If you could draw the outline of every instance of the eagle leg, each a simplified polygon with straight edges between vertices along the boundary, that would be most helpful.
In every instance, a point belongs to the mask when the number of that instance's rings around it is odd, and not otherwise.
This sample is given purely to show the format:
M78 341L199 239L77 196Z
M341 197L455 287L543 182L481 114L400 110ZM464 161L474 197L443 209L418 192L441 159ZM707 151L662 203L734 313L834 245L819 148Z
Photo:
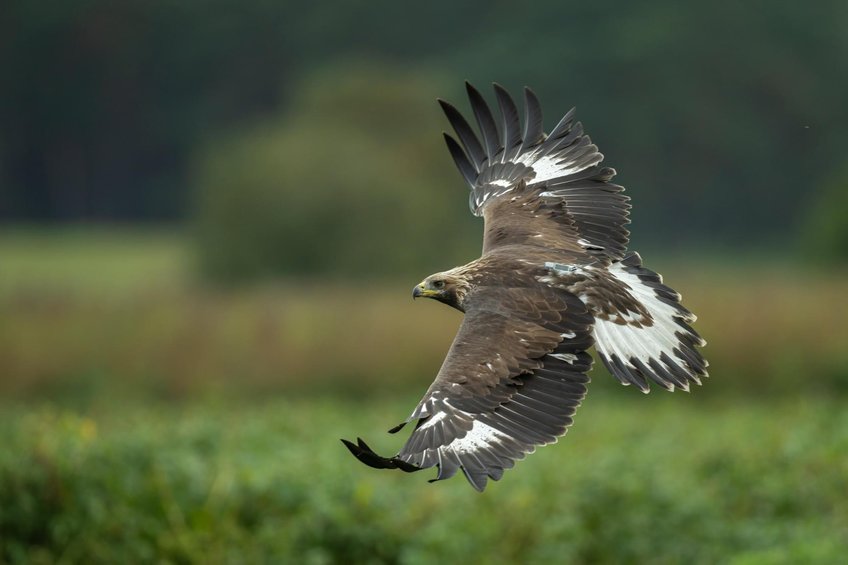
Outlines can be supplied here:
M396 457L388 458L380 456L373 451L361 438L357 438L357 445L345 439L341 440L343 443L355 457L363 463L373 468L382 469L399 469L405 472L414 472L422 469Z

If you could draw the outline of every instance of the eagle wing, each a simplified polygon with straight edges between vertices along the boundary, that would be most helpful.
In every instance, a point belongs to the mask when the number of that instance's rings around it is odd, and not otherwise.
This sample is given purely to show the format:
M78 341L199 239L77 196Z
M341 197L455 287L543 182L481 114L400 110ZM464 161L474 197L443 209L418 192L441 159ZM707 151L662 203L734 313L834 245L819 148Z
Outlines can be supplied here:
M593 319L582 302L570 293L543 285L517 288L482 287L468 297L466 315L436 379L407 421L416 420L418 425L396 457L384 458L376 454L361 440L356 444L344 442L362 462L377 468L398 468L411 471L438 466L437 480L449 478L461 469L471 484L482 492L489 477L495 480L537 446L555 442L572 422L572 417L585 395L592 359L586 351L592 344L591 329Z
M487 231L495 216L485 212L489 202L520 189L532 189L547 201L551 209L564 216L574 229L573 242L594 255L604 256L613 261L624 258L630 234L625 226L629 221L629 198L622 194L623 187L610 183L615 173L615 169L599 166L604 157L583 131L582 123L574 121L574 109L568 112L548 135L543 132L541 107L535 93L525 88L525 121L522 129L517 107L510 95L497 83L494 87L501 116L500 126L480 93L466 82L467 91L480 134L479 138L457 108L444 101L439 101L457 136L444 135L450 152L459 170L471 188L470 207L474 215L486 215Z
M596 319L593 334L600 359L613 375L626 385L632 384L648 393L650 380L668 389L684 389L706 376L707 363L697 349L706 343L689 324L696 319L682 304L680 294L663 284L661 275L642 266L639 255L627 252L629 199L622 194L623 187L609 183L616 171L599 165L603 157L569 111L547 137L543 132L540 104L531 90L525 89L525 122L521 130L516 105L503 88L494 86L502 119L500 129L489 107L476 89L466 83L469 99L480 133L480 140L458 110L446 102L440 102L459 139L445 135L449 150L471 189L471 210L485 219L483 255L511 246L522 245L522 256L542 261L553 270L548 282L566 286L587 304ZM589 284L575 286L575 279L586 276Z

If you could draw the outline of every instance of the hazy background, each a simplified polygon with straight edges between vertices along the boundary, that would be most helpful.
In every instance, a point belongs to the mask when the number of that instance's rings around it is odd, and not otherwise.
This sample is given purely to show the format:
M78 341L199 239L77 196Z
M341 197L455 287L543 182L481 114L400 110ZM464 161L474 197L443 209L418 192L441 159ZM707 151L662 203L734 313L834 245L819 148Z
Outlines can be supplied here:
M537 560L771 563L832 562L845 553L848 536L848 301L848 108L848 6L843 2L532 2L428 2L142 1L12 2L0 5L0 562L412 562ZM460 479L428 486L423 477L378 472L357 464L336 440L362 435L388 455L404 441L382 433L406 417L438 369L461 317L436 303L411 302L410 287L426 275L477 257L482 224L468 212L466 188L444 146L438 96L466 109L463 80L472 81L492 102L491 81L505 85L517 99L526 84L539 94L549 130L572 105L633 199L632 246L685 297L708 344L711 378L691 394L640 394L616 385L600 366L573 431L559 446L543 449L479 497Z

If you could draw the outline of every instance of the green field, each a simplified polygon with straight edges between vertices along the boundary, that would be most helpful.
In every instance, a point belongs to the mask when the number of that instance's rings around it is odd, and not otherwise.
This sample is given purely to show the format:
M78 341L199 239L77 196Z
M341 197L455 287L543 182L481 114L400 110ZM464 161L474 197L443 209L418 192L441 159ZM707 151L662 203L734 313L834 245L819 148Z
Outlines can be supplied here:
M844 401L805 399L764 403L746 400L700 402L695 395L635 395L626 401L590 396L565 440L541 449L479 495L460 477L431 485L432 470L410 475L367 468L350 456L337 439L362 434L383 452L398 448L401 438L386 435L384 430L403 417L414 397L353 400L322 398L279 400L229 406L139 407L84 414L49 406L30 406L4 410L0 423L4 447L0 455L0 560L13 563L136 562L210 563L277 562L320 563L348 562L427 563L439 561L489 562L836 563L848 552L848 412Z
M835 563L848 553L848 363L844 273L824 272L790 277L781 265L719 267L717 261L653 262L701 317L696 326L708 340L711 377L691 394L657 391L647 396L614 384L602 368L595 368L590 393L568 435L558 445L542 448L479 495L461 477L431 485L432 470L410 475L367 468L351 457L338 440L362 435L379 453L392 453L404 439L384 432L406 417L436 371L460 317L435 303L411 304L408 281L281 281L244 288L212 288L195 281L183 239L165 234L14 232L0 233L0 563L299 563L562 562L585 563Z

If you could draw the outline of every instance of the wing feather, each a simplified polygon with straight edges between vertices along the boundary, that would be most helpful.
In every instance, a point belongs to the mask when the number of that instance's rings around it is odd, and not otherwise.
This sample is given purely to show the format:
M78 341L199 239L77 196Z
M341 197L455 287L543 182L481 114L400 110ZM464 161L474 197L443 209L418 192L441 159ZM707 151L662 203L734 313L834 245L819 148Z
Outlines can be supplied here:
M479 173L486 158L484 151L479 141L468 123L457 109L449 103L440 99L438 101L456 133L476 171Z
M688 323L694 320L694 315L680 303L680 295L662 282L660 275L644 267L638 254L633 253L599 273L603 276L593 281L591 290L587 290L586 300L596 317L594 329L596 348L602 361L616 378L624 384L634 384L644 392L649 392L648 382L652 381L669 390L676 388L688 390L691 383L700 384L700 379L707 376L707 363L697 349L706 343Z
M461 469L474 488L483 491L489 479L498 480L506 469L539 446L555 442L567 429L577 408L585 395L591 358L585 350L592 342L590 335L592 319L584 304L572 294L540 284L534 287L510 288L486 287L467 299L466 316L436 379L410 417L418 424L396 457L383 458L371 452L352 451L365 463L382 468L412 469L438 467L437 480L448 478Z
M450 153L458 169L468 183L473 185L478 175L477 170L457 141L447 133L443 133L444 138L448 147Z
M524 88L525 102L525 120L522 144L519 153L523 153L534 147L544 139L543 124L543 119L541 105L534 92L528 88Z
M501 162L505 162L516 157L522 141L521 127L518 110L514 101L507 91L500 85L495 83L494 88L500 110L502 115L503 127L503 141L504 151ZM473 189L474 183L469 183Z
M500 142L500 136L492 114L488 106L482 96L470 83L465 82L467 91L477 123L481 132L489 164L493 163L495 156L499 154L502 149Z
M561 139L565 142L570 142L566 134L570 135L576 138L582 135L582 125L578 122L571 132L571 125L576 110L572 108L565 114L551 132L549 138L554 140Z
M623 187L609 183L616 173L613 168L599 166L604 157L584 132L582 124L574 121L575 111L570 109L548 135L544 134L541 104L531 89L525 89L525 120L522 128L514 100L502 86L495 84L494 88L501 116L502 132L498 131L496 120L479 91L467 84L468 96L481 134L482 144L456 108L445 102L440 102L459 139L459 143L448 141L451 154L465 180L471 188L470 203L473 214L486 216L488 224L491 215L485 212L496 200L510 199L523 187L535 190L551 201L560 216L567 216L574 227L574 233L568 235L572 243L584 242L582 249L596 256L603 256L612 261L620 260L626 253L630 234L625 226L629 223L629 198L622 194ZM541 220L535 220L519 229L527 230L536 226L538 232L544 231ZM511 214L510 210L501 210L501 214Z

